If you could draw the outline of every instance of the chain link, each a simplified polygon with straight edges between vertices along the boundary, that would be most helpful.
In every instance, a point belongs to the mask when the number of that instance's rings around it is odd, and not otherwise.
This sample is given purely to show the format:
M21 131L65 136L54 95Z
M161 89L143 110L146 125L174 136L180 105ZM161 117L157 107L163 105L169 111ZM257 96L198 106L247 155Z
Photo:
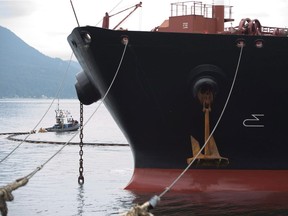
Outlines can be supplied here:
M80 140L79 147L80 147L79 154L80 157L79 162L79 173L78 182L81 186L82 185L84 184L84 180L83 171L84 170L83 165L83 105L80 101L80 132L79 136Z

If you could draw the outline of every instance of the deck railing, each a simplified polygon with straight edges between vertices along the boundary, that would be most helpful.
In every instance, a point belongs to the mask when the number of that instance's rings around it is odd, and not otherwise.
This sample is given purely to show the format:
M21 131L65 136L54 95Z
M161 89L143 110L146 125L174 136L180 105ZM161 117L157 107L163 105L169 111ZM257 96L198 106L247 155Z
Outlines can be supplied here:
M179 16L196 15L203 16L206 18L213 18L213 5L209 4L204 4L200 1L185 1L183 2L171 3L171 17L175 16ZM232 6L227 6L223 5L224 7L224 13L225 19L232 19Z

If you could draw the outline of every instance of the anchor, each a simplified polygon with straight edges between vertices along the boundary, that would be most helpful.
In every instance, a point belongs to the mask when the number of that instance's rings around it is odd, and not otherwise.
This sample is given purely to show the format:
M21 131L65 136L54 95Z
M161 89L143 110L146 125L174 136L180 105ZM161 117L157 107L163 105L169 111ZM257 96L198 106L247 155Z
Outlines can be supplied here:
M200 166L204 166L215 167L226 166L230 163L229 162L228 158L221 157L218 150L215 140L213 136L214 135L210 136L210 118L211 106L214 98L213 89L210 84L206 78L206 82L200 82L203 84L198 91L197 95L200 102L203 106L204 117L205 125L204 127L205 131L204 135L206 146L205 144L204 153L199 153L201 149L198 141L192 136L190 136L192 147L192 151L193 157L187 159L187 163L190 164L194 159L196 163L193 165Z

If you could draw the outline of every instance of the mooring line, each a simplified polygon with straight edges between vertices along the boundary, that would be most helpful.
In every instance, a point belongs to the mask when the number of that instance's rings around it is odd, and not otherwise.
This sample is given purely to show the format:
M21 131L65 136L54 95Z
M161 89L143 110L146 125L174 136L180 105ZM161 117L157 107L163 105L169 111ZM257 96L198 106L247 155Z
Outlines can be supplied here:
M124 50L120 60L120 62L118 66L115 74L113 78L109 87L108 88L101 101L98 105L95 110L91 115L83 126L82 129L83 129L92 118L94 115L99 109L109 92L114 83L115 80L117 76L123 61L125 53L126 53L126 49L128 45L128 44L129 43L125 44ZM48 160L38 167L32 172L26 176L29 180L31 178L39 171L49 162L59 153L78 135L80 131L79 129L63 146L48 159Z
M69 69L72 61L73 53L73 51L70 56L69 62L65 72L64 76L58 89L54 98L53 99L45 112L38 122L31 131L27 133L27 135L14 149L3 158L0 160L0 164L4 161L11 155L27 140L31 134L35 133L36 128L38 127L43 120L45 116L46 116L48 112L51 108L54 103L54 102L59 96L59 95L63 88L68 72Z
M128 40L127 43L123 44L125 45L124 48L120 61L114 76L108 88L101 101L98 105L95 110L91 115L83 126L82 129L83 129L92 118L96 112L97 112L108 94L112 87L118 74L124 58L128 44ZM42 164L39 166L34 170L23 178L20 179L27 179L27 181L30 179L39 171L49 162L65 148L79 133L79 131L76 132L64 145ZM27 183L26 181L25 185ZM16 181L17 183L17 180Z
M160 195L154 195L150 200L146 202L142 205L137 205L133 207L127 212L121 215L124 216L132 216L145 215L149 215L154 216L148 211L151 209L155 208L158 203L165 194L172 189L172 188L181 178L188 170L199 156L213 135L220 122L225 111L231 96L236 80L242 56L242 53L244 45L243 43L240 48L240 52L237 65L232 83L226 101L224 105L221 113L211 133L207 139L202 147L194 157L194 158L188 165L179 175Z
M187 171L192 165L199 156L204 149L211 138L216 130L222 118L227 106L231 96L236 80L238 73L239 68L241 60L243 48L243 46L241 46L240 52L236 69L233 80L231 85L230 90L224 105L221 113L214 127L203 146L202 147L194 157L194 158L182 172L171 184L171 185L164 190L159 196L159 198L160 198L166 194L178 181Z
M16 180L16 181L3 187L0 187L0 211L7 212L8 210L6 202L14 200L9 198L12 197L12 192L22 186L25 186L32 177L39 171L49 162L59 153L68 145L75 136L79 134L79 130L74 136L73 135L69 141L68 141L56 152L45 162L39 166L34 170L30 173L24 177ZM124 58L128 44L128 40L124 45L125 45L120 61L114 76L108 88L101 101L95 110L92 114L88 119L86 123L82 126L82 130L83 129L97 111L102 104L109 92L113 85L116 78L118 74ZM4 197L3 194L7 194Z

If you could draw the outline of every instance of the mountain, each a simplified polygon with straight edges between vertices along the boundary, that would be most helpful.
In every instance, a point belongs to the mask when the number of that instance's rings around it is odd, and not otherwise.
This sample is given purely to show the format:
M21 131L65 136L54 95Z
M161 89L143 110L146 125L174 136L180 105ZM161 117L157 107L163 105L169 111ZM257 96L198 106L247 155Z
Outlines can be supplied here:
M75 76L81 69L79 64L75 62L71 62L68 72L67 69L70 61L64 61L58 58L51 58L41 53L26 43L9 30L0 26L0 98L23 97L27 98L55 97L65 75L66 71L67 72L63 87L59 95L60 98L76 98L76 92L74 86L75 80L76 82ZM57 45L55 45L55 49L57 49Z

